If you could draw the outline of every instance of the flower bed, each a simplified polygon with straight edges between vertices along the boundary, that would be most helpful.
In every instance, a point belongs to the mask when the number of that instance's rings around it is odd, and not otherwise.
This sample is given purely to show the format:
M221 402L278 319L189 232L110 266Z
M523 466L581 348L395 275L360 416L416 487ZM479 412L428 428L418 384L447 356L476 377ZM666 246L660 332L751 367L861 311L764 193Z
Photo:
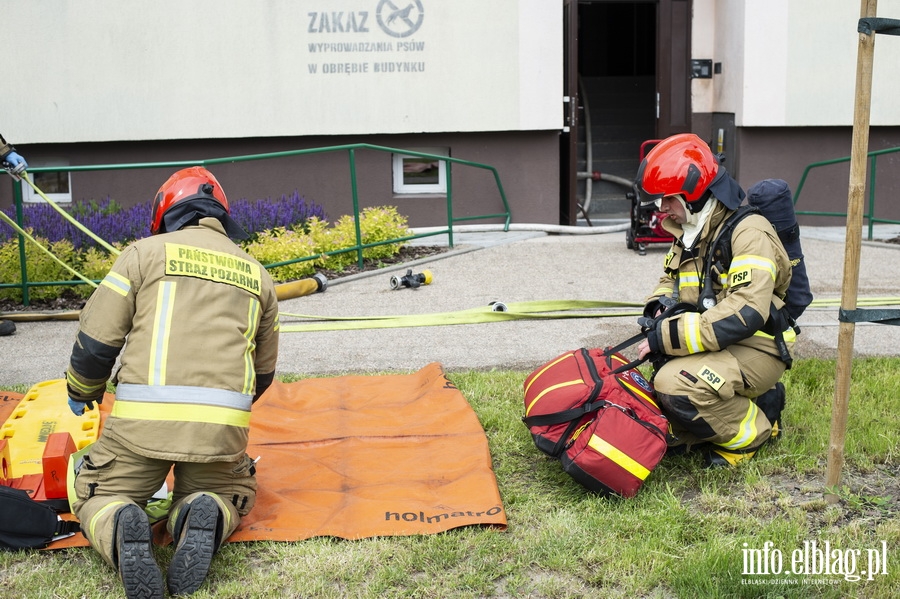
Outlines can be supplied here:
M339 252L356 246L356 223L352 216L342 216L333 224L329 223L322 207L306 201L296 192L275 201L269 199L252 202L243 199L231 204L231 215L251 236L241 244L245 250L265 265L312 257L316 258L271 268L270 272L277 283L313 275L317 271L331 272L331 279L339 272L359 270L356 251ZM96 281L105 277L115 258L44 203L26 207L24 214L25 228L57 257L89 279ZM77 220L113 246L122 249L132 241L149 235L150 202L126 210L108 198L101 202L76 203L70 210ZM410 236L407 221L393 206L366 208L361 212L359 226L363 245L384 242ZM31 243L26 243L26 259L29 281L70 281L76 277ZM0 225L0 282L21 282L18 239L11 227ZM78 302L89 296L94 288L85 284L33 287L29 289L30 302L37 305L62 301ZM362 250L364 259L373 268L392 262L405 246L401 243L387 243ZM0 299L3 303L22 302L21 290L17 288L1 288Z

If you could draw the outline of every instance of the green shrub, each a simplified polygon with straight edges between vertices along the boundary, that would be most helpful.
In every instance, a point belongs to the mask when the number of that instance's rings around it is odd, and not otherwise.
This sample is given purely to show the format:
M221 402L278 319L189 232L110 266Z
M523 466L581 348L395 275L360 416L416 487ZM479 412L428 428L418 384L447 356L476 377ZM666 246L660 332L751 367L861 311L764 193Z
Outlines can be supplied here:
M315 216L291 228L280 227L258 233L255 238L242 244L245 250L264 265L273 264L313 256L317 258L271 268L270 272L275 282L283 282L311 276L317 268L340 272L357 262L357 252L348 251L327 255L323 254L354 247L356 243L355 221L352 216L344 215L333 225ZM76 250L67 238L54 243L36 236L38 241L55 255L90 280L100 280L106 275L115 260L115 256L98 247ZM406 218L398 213L396 207L384 206L364 208L360 215L360 232L363 245L410 236ZM26 245L28 280L40 282L77 279L74 275L29 241ZM17 238L0 244L0 282L20 282L19 251ZM363 259L382 260L391 257L401 250L403 243L391 243L363 249ZM71 287L55 286L30 287L29 296L36 300L54 299ZM0 289L0 299L22 300L21 289ZM90 296L94 288L88 285L76 285L71 291L82 297ZM125 245L117 244L119 250Z
M344 249L356 245L355 232L348 235L348 230L335 227L329 228L328 223L314 218L307 223L307 233L315 249L314 254L324 254L328 252ZM335 254L323 256L316 261L320 267L339 272L343 270L355 262L356 258L355 252L342 252Z
M27 242L24 246L28 280L37 282L66 281L76 279L74 275L33 243ZM0 281L7 283L22 283L20 264L18 240L11 240L0 246ZM70 241L66 239L50 243L46 238L34 237L37 241L65 264L72 265L77 264L77 253ZM40 300L57 298L65 287L59 286L37 286L28 288L30 299ZM1 288L0 298L23 301L22 292L20 288Z
M355 221L352 216L344 215L331 227L323 220L311 216L304 224L293 229L278 229L260 235L254 242L246 244L244 249L263 264L269 264L311 256L320 256L316 259L270 269L273 278L278 282L292 280L313 274L316 267L340 272L357 262L357 252L348 251L327 255L327 253L354 247L356 243ZM362 210L360 216L360 236L363 244L375 243L408 236L410 232L407 225L407 219L398 213L396 207L371 207ZM366 248L363 252L364 259L381 260L395 255L402 247L402 242Z
M396 207L384 206L363 209L360 215L360 229L362 245L410 236L407 218L398 213ZM402 243L380 245L368 248L363 251L364 258L376 260L388 258L396 254L402 248ZM351 241L348 245L355 245L355 230L354 217L347 215L343 215L334 226L335 231L342 231L342 236L348 236Z
M277 263L316 254L316 249L310 237L301 231L296 231L280 227L259 233L255 240L245 245L244 249L252 256L265 265ZM292 280L309 276L315 272L315 266L312 261L304 261L268 269L275 281L279 282Z
M80 264L77 270L85 277L91 280L102 280L110 270L116 258L116 256L101 248L91 247L82 253L80 257ZM81 285L74 288L74 292L81 297L87 297L93 292L94 287L87 285ZM117 249L121 249L120 244L116 244Z

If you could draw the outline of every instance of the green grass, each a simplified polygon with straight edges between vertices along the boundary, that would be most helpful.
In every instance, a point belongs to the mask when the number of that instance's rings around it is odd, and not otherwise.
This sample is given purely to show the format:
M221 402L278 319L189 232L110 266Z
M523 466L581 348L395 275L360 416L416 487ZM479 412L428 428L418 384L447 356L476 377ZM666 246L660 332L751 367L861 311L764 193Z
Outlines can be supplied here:
M713 598L793 597L894 597L900 584L896 553L900 545L897 489L900 418L900 358L859 359L854 363L843 478L836 505L825 502L824 474L829 440L835 362L800 359L784 378L788 391L784 438L763 448L754 460L732 471L705 471L696 456L665 458L635 498L628 500L604 498L588 492L563 473L558 463L539 454L521 420L523 372L498 371L448 373L479 416L487 435L509 524L506 531L471 527L428 536L377 538L354 541L320 538L294 543L227 543L215 559L208 581L194 597L373 597L525 597L548 598L604 597ZM116 576L90 548L54 552L0 553L0 581L6 597L120 597L122 590ZM887 575L874 575L873 580L847 581L841 575L753 576L743 575L744 549L762 549L766 540L782 553L784 566L790 567L792 554L813 540L849 555L851 549L862 552L857 569L865 569L866 550L888 547ZM171 547L155 549L163 568L171 557Z

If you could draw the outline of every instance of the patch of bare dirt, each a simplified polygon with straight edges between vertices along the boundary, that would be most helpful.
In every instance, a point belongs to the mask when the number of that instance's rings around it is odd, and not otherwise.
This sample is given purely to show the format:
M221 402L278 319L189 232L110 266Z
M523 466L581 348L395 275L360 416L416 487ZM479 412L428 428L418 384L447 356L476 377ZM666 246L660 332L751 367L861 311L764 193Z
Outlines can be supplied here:
M733 511L737 515L754 518L762 522L785 519L789 513L802 513L810 531L820 533L848 526L854 526L871 529L883 522L896 519L900 511L900 473L896 466L879 465L870 471L863 471L847 468L842 474L840 483L834 494L836 501L832 504L827 500L823 474L793 474L787 471L767 474L756 482L745 486L738 491L741 501L733 501L721 493L705 494L696 488L685 490L681 500L699 514Z

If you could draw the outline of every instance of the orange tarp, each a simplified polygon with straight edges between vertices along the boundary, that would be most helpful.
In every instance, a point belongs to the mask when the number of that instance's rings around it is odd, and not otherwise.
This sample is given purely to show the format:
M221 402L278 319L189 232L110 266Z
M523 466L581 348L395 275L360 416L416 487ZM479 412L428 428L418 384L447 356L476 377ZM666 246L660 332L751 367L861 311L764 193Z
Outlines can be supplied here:
M229 542L261 540L295 541L317 536L333 536L354 539L376 536L429 534L469 525L489 525L505 530L506 517L493 471L486 437L478 419L460 391L445 376L440 364L433 363L410 375L351 376L307 379L291 383L275 383L253 407L249 452L257 461L259 491L255 507L230 538ZM106 411L112 403L110 396L101 407ZM66 539L68 547L77 539Z

